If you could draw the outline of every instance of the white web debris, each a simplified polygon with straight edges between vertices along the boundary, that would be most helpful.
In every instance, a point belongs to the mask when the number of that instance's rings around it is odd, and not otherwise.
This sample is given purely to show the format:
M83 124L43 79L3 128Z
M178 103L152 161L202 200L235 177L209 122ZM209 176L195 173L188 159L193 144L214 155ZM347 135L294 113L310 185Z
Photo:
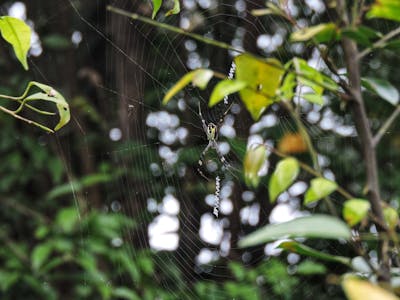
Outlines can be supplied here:
M233 60L231 66L231 67L229 71L228 78L230 80L232 80L236 69L236 66ZM228 95L224 96L224 104L227 105L228 103Z
M218 175L215 179L215 186L216 184L215 193L215 204L213 210L213 214L218 218L220 202L220 178Z

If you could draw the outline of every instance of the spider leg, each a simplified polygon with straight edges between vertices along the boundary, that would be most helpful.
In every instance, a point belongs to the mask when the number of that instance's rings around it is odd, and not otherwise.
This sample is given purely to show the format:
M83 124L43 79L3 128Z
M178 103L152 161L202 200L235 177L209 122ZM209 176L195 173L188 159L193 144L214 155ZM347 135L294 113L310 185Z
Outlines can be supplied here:
M207 146L202 152L200 156L200 158L198 162L197 172L204 178L208 181L210 181L210 179L202 172L200 168L204 166L202 165L205 164L205 159L204 161L205 155L212 145L211 141L210 141Z
M217 126L220 127L220 126L223 122L226 115L227 115L231 108L234 102L232 101L226 110L218 121Z
M216 141L213 141L211 146L216 152L219 158L219 159L225 168L227 169L231 168L231 166L227 160L226 160L224 156L220 151L218 147L218 145ZM210 142L211 144L211 141Z
M205 121L203 116L202 115L200 104L200 102L198 102L199 114L200 118L202 122L203 129L206 133L207 131L207 126L206 121Z

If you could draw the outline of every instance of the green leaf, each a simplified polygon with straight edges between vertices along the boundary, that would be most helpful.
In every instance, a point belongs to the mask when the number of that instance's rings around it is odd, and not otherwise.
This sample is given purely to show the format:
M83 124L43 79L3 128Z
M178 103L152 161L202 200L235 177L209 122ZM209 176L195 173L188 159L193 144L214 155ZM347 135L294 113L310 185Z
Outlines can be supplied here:
M384 217L386 223L390 229L394 230L397 225L399 221L399 216L397 212L394 208L388 206L383 209L383 213Z
M139 282L141 277L141 274L139 269L136 264L126 252L120 252L119 258L118 256L121 265L129 274L130 275L130 279L134 282Z
M169 102L172 97L174 96L191 82L193 83L193 85L197 86L202 89L204 89L207 85L209 81L212 77L214 73L213 71L206 69L196 69L184 75L175 85L171 87L165 95L162 102L164 106L165 105Z
M269 184L269 199L271 203L275 202L276 198L292 184L297 177L299 173L299 166L298 161L294 158L289 157L282 160L278 163L275 170L270 179Z
M232 262L228 264L228 266L230 271L238 281L242 281L245 279L247 271L242 264L241 264L237 262Z
M320 177L319 178L315 178L311 180L311 185L309 189L307 191L305 195L304 204L308 204L319 200L327 196L333 192L337 189L337 184L334 182L330 180Z
M152 19L154 19L161 6L162 2L162 0L152 0L153 6Z
M307 61L299 58L294 58L292 61L296 72L298 83L311 87L315 92L317 94L322 95L324 89L326 89L334 92L338 90L338 84L330 78L312 67L308 65Z
M211 97L210 95L209 106L211 107L217 104L218 103L226 96L239 91L246 87L247 83L243 81L226 79L221 81L215 86L215 87L212 92Z
M15 272L9 272L1 270L0 271L0 291L5 292L13 286L17 281L20 276L18 272L14 271Z
M346 201L344 204L342 212L344 220L350 225L348 226L353 226L357 224L363 220L367 215L370 208L370 202L364 199L358 199L354 198L356 199L351 199Z
M113 296L116 296L114 297L124 299L131 300L140 300L141 298L137 295L135 291L130 289L127 287L117 287L113 289Z
M258 174L266 159L266 149L264 145L260 145L254 148L250 147L245 154L244 163L244 172L245 182L247 186L255 188L259 185L260 178Z
M307 93L303 93L299 96L304 99L312 103L320 105L324 105L322 104L324 103L323 96L319 94Z
M72 47L72 43L70 39L68 37L58 34L49 34L51 35L46 35L42 40L43 46L50 49L55 50L64 50L68 49Z
M296 273L296 274L303 275L309 275L324 274L327 272L327 268L322 264L310 261L311 260L307 260L302 262L297 266Z
M88 187L101 183L105 183L110 182L113 178L110 174L102 173L93 173L95 174L90 174L85 176L81 179L81 183L83 187Z
M25 70L28 70L27 55L28 51L30 47L31 35L31 29L26 23L19 19L7 16L2 16L4 17L0 17L0 31L2 36L6 41L12 45L15 54L17 58L23 66Z
M48 226L42 225L38 227L37 227L34 234L35 238L40 239L44 239L42 238L46 237L50 230L50 228Z
M240 248L258 245L264 243L286 238L297 238L301 237L306 238L335 239L350 239L351 233L346 224L337 218L327 215L315 214L317 215L308 216L299 218L286 222L277 224L267 225L248 235L238 242Z
M363 77L362 80L362 85L368 90L376 94L393 105L397 105L399 102L399 93L397 89L389 82L383 79L377 78L367 77Z
M400 22L400 1L396 0L375 0L375 1L366 15L368 19L369 18L381 18Z
M255 16L259 16L268 15L273 14L271 15L285 16L286 14L284 11L275 4L271 2L268 1L266 4L267 8L263 9L255 9L251 11L251 14Z
M151 275L154 273L154 263L150 255L147 255L143 253L139 256L138 263L140 268L145 274L150 276Z
M315 258L326 261L334 262L343 264L349 266L351 261L351 259L346 257L333 255L319 251L295 241L289 241L285 242L282 242L278 247L285 250L302 255Z
M280 87L281 80L284 73L283 67L279 61L275 59L270 59L262 60L246 54L241 54L243 55L236 56L234 60L236 65L236 79L247 83L247 88L243 89L239 92L241 99L254 120L258 120L267 107L273 103L279 87Z
M172 9L166 12L165 16L169 16L173 14L178 14L180 11L180 4L179 0L174 0L174 5Z
M50 190L46 196L47 199L51 200L61 196L75 192L77 192L81 191L83 187L81 183L75 180L72 180L68 183L66 183L55 187L51 190Z
M389 41L385 43L384 44L382 47L383 48L391 50L399 50L400 48L400 39L396 39Z
M69 208L64 208L60 210L56 217L56 223L63 231L67 233L71 233L74 230L75 226L79 220L79 211L74 207L67 207Z
M53 249L53 245L50 243L43 243L38 245L33 249L31 257L32 264L32 268L36 271L40 269L40 268L46 261L49 257Z
M320 24L315 26L304 28L291 34L290 39L293 42L302 42L307 41L313 39L318 43L322 43L331 41L332 39L336 39L338 35L338 29L334 23L326 23Z
M385 289L368 281L360 279L352 275L348 275L343 278L342 285L348 300L398 300L396 296Z
M294 94L295 88L297 85L296 77L294 73L291 72L286 75L280 88L280 97L284 100L289 101L293 98Z
M374 40L379 38L383 35L381 33L376 31L371 28L364 26L354 27L350 26L352 27L343 28L341 32L343 36L344 36L353 40L359 44L367 47L372 45L372 40Z

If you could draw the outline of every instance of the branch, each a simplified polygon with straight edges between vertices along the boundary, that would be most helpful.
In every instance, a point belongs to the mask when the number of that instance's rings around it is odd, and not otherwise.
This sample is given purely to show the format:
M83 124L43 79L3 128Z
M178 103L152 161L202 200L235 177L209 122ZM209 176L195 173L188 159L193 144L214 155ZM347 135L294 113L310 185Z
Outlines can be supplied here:
M380 233L385 231L386 228L380 225L385 223L381 201L376 154L368 118L361 90L360 57L356 43L350 39L344 37L342 40L342 45L349 82L349 86L351 90L351 95L354 99L349 106L352 112L361 146L363 153L363 158L365 163L368 192L368 199L371 204L372 211L377 220L375 223L378 228ZM381 262L379 279L389 283L390 280L390 262L386 247L386 240L380 244L379 255ZM349 20L346 8L346 0L337 0L337 15L342 18L342 22L344 26L349 26Z
M393 112L378 131L377 133L373 138L373 146L376 147L385 133L393 123L397 117L400 113L400 105L397 105L396 109Z

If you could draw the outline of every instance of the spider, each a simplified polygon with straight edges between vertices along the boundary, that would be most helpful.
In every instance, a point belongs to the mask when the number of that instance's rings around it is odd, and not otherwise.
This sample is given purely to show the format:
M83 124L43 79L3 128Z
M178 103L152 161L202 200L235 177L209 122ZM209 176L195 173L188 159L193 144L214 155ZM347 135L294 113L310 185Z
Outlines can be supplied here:
M200 169L203 165L204 159L206 154L210 149L214 149L218 156L220 161L226 169L230 167L229 163L228 163L225 158L219 150L217 141L218 137L218 131L225 117L229 111L233 103L233 101L224 113L219 120L217 124L211 122L207 124L205 120L202 115L201 108L199 102L199 115L202 122L202 126L208 140L208 144L201 154L198 162L198 166L197 170L200 175L204 178L209 181L210 179L206 176L204 174Z

